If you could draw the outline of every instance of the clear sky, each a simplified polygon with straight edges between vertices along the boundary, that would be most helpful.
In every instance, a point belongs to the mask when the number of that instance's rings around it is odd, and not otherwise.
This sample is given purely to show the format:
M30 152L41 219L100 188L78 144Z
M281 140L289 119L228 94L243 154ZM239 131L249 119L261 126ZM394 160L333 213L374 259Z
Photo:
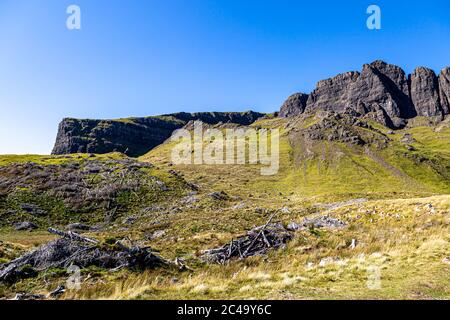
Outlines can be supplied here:
M174 0L0 0L0 153L50 153L59 121L64 117L93 118L114 118L132 116L143 116L181 111L242 111L250 109L263 112L276 111L288 95L298 91L311 92L317 81L342 72L361 69L362 64L378 59L399 65L409 73L419 64L438 70L450 64L450 0L404 1L352 1ZM366 9L371 4L377 4L382 10L382 29L373 31L366 27ZM66 25L66 9L71 3L81 7L81 30L67 30Z

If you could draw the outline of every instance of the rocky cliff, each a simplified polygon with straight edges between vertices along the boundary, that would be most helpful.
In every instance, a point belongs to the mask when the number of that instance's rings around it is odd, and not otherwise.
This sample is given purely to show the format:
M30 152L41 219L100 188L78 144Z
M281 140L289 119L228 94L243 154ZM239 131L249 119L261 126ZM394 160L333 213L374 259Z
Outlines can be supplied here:
M450 114L450 68L445 68L437 76L433 70L423 67L418 68L408 76L400 67L378 60L372 63L364 65L361 72L354 71L341 74L329 79L319 81L315 89L310 94L298 93L291 95L282 106L279 115L284 118L293 117L304 113L311 114L320 111L330 111L335 114L349 114L353 117L367 117L393 129L402 128L412 119L418 116L432 118L434 122L442 120L446 114ZM218 112L202 113L180 113L150 117L113 120L92 120L64 119L60 124L53 154L88 153L106 153L116 151L132 156L141 156L169 138L173 131L194 120L199 120L208 124L231 123L249 125L265 114L250 111L241 113L222 113Z
M308 95L299 93L288 98L281 108L280 117L288 117L306 113L311 113L321 110L333 111L337 113L350 113L362 116L368 116L389 127L394 128L404 127L408 120L417 116L432 117L439 119L450 113L450 68L444 68L438 77L430 68L418 67L411 75L407 76L400 67L378 60L372 63L364 65L361 72L349 72L338 75L332 78L320 81L314 91Z
M307 94L297 93L292 95L285 101L285 102L281 108L279 115L279 116L284 118L287 117L294 116L304 112L308 99L309 96Z
M132 118L113 120L84 120L68 118L63 120L60 124L55 144L53 149L52 154L92 153L102 154L112 152L121 152L130 156L139 156L144 154L163 142L170 137L173 131L182 127L190 121L199 120L207 124L228 123L234 123L244 125L249 125L265 114L249 111L248 112L236 113L204 112L206 113L179 113L159 116L139 118Z

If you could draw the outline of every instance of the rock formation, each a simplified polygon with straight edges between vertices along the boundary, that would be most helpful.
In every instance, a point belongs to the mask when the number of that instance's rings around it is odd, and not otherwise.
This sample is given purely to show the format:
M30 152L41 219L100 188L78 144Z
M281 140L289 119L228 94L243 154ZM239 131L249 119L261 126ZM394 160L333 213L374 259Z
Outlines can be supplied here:
M319 81L315 90L311 94L308 100L306 110L308 111L325 110L330 111L343 112L347 107L349 102L351 90L350 89L356 82L361 75L357 72L347 72L326 80Z
M445 115L450 114L450 68L443 69L438 78L432 69L419 67L408 77L400 67L377 60L370 64L364 65L361 72L347 72L325 80L319 81L316 88L311 94L297 93L289 97L282 106L278 116L284 118L293 117L305 113L310 114L322 111L340 114L349 114L353 117L366 117L393 129L403 128L410 119L420 116L433 118L433 121L440 121ZM218 112L192 113L179 113L159 116L113 120L89 120L65 119L60 123L57 138L52 154L121 152L131 156L141 156L169 138L174 130L181 128L190 122L199 120L207 124L229 123L241 125L249 125L265 114L248 111L243 113L222 113Z
M279 115L280 117L284 118L298 115L304 112L308 99L309 95L301 93L297 93L292 95L284 102L284 103L281 108Z
M97 153L101 154L115 151L122 152L128 155L133 156L141 155L159 144L169 137L172 132L182 126L178 123L168 119L148 118L141 118L129 120L82 120L67 118L60 123L55 145L51 154L93 153Z
M441 117L450 113L450 68L443 69L438 79L432 70L422 67L416 69L412 75L406 76L405 72L399 67L378 60L372 63L364 65L361 72L347 72L325 80L319 81L315 90L309 95L304 112L313 113L320 110L331 111L341 114L345 113L358 114L362 116L367 116L391 128L400 128L406 125L407 120L417 116L434 117ZM287 112L293 109L290 97L282 107L280 116L287 117L301 114L302 107L295 108L296 112Z
M422 67L418 67L410 77L411 89L411 98L418 116L432 117L435 116L443 116L440 102L438 78L434 72L430 69Z
M55 145L51 154L93 153L102 154L112 152L121 152L130 156L140 156L162 143L171 136L174 130L181 128L190 121L199 120L208 124L229 123L234 123L242 125L249 125L265 114L250 111L239 113L221 113L217 112L193 113L179 113L160 116L140 118L133 118L114 120L82 120L69 118L65 119L60 123Z
M439 78L439 87L440 101L442 109L444 114L450 114L450 68L448 67L441 71Z

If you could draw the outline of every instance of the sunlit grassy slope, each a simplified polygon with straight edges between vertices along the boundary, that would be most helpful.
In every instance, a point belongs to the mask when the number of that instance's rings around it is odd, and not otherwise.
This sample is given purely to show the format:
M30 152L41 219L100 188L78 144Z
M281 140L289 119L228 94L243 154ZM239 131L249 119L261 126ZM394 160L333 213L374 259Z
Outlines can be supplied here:
M313 199L317 200L351 198L361 195L371 198L445 194L450 192L450 127L443 127L436 133L432 127L420 127L398 131L389 135L391 142L387 148L379 149L373 147L348 145L339 142L295 140L295 136L284 130L280 142L280 170L275 176L261 176L258 166L246 165L178 165L171 168L181 171L186 177L203 185L207 188L222 189L238 195L256 195L276 197L283 195L295 199ZM160 164L162 166L171 166L171 151L176 142L166 142L141 158L141 160ZM284 119L258 121L253 127L284 127ZM405 145L400 142L401 137L408 132L417 141L412 144L414 151L407 150ZM390 131L380 126L380 131Z
M70 223L87 223L93 225L102 225L107 222L109 215L113 215L115 219L131 215L151 203L165 202L173 198L179 198L187 189L182 179L167 172L149 165L133 172L128 167L138 163L120 153L112 153L102 155L94 155L78 154L62 156L18 155L8 155L0 156L0 228L12 229L14 223L25 221L34 223L44 229L49 226L58 227L64 226ZM39 214L23 208L23 204L36 207L45 214ZM90 201L85 201L88 194L95 194ZM130 183L137 186L131 188L125 186ZM158 183L165 185L163 189L159 188ZM78 169L63 171L74 167ZM80 184L88 189L81 189ZM11 182L16 184L11 188ZM43 181L42 176L47 177ZM45 185L50 183L51 187Z
M139 273L123 270L114 273L96 269L82 270L83 281L81 291L68 291L62 298L71 299L269 299L450 299L450 265L446 259L450 254L450 130L446 122L436 127L421 126L393 132L374 123L375 134L387 136L390 141L384 148L350 145L339 142L299 139L295 130L315 124L315 118L307 118L293 126L282 119L261 120L252 127L281 128L280 171L274 176L261 176L260 165L172 165L170 155L174 143L169 141L139 159L156 165L154 169L161 177L174 169L187 181L200 186L196 195L183 192L158 205L158 209L130 212L136 220L133 224L126 224L123 215L106 230L88 235L102 239L130 239L158 250L163 257L172 261L176 258L183 258L191 270L181 272L173 267ZM313 216L329 215L348 224L344 229L310 229L297 232L285 249L271 252L267 257L255 257L222 265L208 265L199 259L201 251L227 243L254 227L265 223L274 212L278 212L275 219L285 224ZM52 270L30 280L24 280L11 287L0 286L0 296L9 297L20 290L47 293L67 279L66 270ZM49 235L42 229L27 235L6 229L0 232L0 258L7 260L13 258L6 254L11 246L23 251L49 240ZM215 191L225 191L231 198L223 201L213 200L208 194ZM365 197L368 201L341 203L328 210L326 204ZM401 141L408 132L413 139L407 144ZM142 207L155 208L155 203L141 203ZM148 237L156 231L164 231L160 237ZM13 161L9 158L0 158L0 163ZM355 241L356 248L349 246Z
M283 250L273 252L267 257L255 257L240 261L236 261L224 266L199 264L195 262L195 252L228 241L240 233L233 230L218 230L212 226L224 216L231 220L244 218L228 209L217 209L221 214L203 215L204 229L189 230L191 219L202 225L197 216L178 217L171 221L171 226L181 228L184 224L184 231L169 231L169 236L152 244L169 256L173 256L168 251L175 250L175 255L186 259L193 271L181 272L170 270L160 270L141 273L119 273L107 275L103 281L87 280L81 291L68 292L65 298L142 299L381 299L448 299L450 295L449 265L444 259L450 255L449 220L450 196L433 196L435 197L403 200L379 200L357 205L349 205L326 213L349 223L349 227L341 230L311 230L298 232L294 240ZM306 213L300 210L292 210L290 214L282 216L283 221L301 219ZM246 209L248 219L258 222L261 218ZM353 239L358 240L355 250L349 246ZM430 203L435 210L432 214L427 208ZM371 283L378 278L380 283Z

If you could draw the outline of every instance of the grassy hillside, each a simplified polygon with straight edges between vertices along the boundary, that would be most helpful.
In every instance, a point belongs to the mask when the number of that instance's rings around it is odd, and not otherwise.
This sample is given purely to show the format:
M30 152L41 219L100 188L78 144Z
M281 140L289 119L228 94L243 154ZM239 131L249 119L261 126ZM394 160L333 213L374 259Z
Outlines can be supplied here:
M285 250L272 252L267 258L256 257L241 261L236 261L224 266L216 265L191 265L193 272L155 271L127 276L113 275L108 277L109 282L97 284L66 296L70 298L145 299L217 299L239 298L246 299L434 299L449 298L450 286L448 275L450 266L443 260L450 255L448 230L449 224L450 196L435 196L437 197L404 200L370 201L362 205L349 205L326 213L350 223L349 227L343 230L310 230L297 233L295 238ZM158 242L158 248L163 250L175 245L181 250L182 244L185 257L194 254L196 250L208 248L217 242L225 242L240 233L231 231L209 230L184 231L175 243ZM368 284L370 273L375 267L380 269L381 287L372 289ZM305 212L293 211L288 219L301 219ZM350 248L351 239L357 239L358 243L355 249ZM188 219L176 220L172 224L181 226ZM432 216L427 209L430 203L436 211ZM222 211L222 215L238 218L229 211ZM213 215L212 219L219 219L218 215ZM247 219L259 219L255 215Z
M305 200L338 200L365 196L371 198L389 198L403 196L426 196L434 194L448 194L450 190L450 127L443 126L437 133L432 127L420 127L398 131L388 135L389 129L379 126L376 130L391 140L386 148L379 149L372 145L360 146L350 145L340 142L306 140L294 132L291 127L286 128L286 120L275 119L258 121L251 127L275 127L282 128L282 136L280 142L280 169L278 174L269 177L259 175L259 166L207 165L179 165L174 168L180 171L189 179L204 185L210 189L223 189L239 195L269 195L283 201L287 195L290 199ZM139 159L159 164L163 167L170 165L170 155L174 142L166 142ZM399 141L407 133L416 141L407 145ZM301 128L310 126L314 119L307 118L295 126ZM413 147L413 152L406 149L409 145Z
M13 224L25 221L32 222L43 228L51 226L62 226L72 223L84 223L92 225L103 225L114 221L123 216L127 217L138 212L148 203L165 202L174 197L178 197L188 189L182 179L159 169L149 164L140 163L116 152L115 154L101 155L39 156L32 155L20 156L0 156L0 227L11 228Z
M264 299L380 299L433 299L450 298L449 271L450 243L450 129L445 122L437 127L418 126L394 132L377 124L352 128L368 143L358 145L331 139L311 139L302 134L322 121L314 116L287 121L282 119L267 119L254 123L252 127L281 128L280 169L275 176L261 176L260 165L172 165L170 156L174 143L167 141L138 160L153 165L139 170L165 183L170 191L152 191L149 196L121 197L120 214L98 231L89 231L86 235L105 241L109 239L123 239L151 247L168 260L183 259L189 269L181 271L175 266L144 272L122 270L114 272L93 268L82 270L83 283L80 291L67 291L62 298L153 299L259 298ZM294 233L294 237L285 248L264 256L232 261L224 265L207 264L199 258L202 251L229 243L254 227L264 224L275 213L275 221L285 225L309 218L329 216L346 224L343 228L321 228L310 226ZM42 227L32 232L14 231L6 225L0 230L0 259L5 262L26 251L53 238ZM0 296L9 297L20 291L48 293L69 277L65 269L49 270L34 278L19 281L13 285L0 285ZM0 158L0 168L19 162L52 163L58 165L75 161L92 161L86 156L65 157L9 156ZM116 154L99 157L98 161L120 160L124 157ZM100 207L90 213L104 219L106 209ZM222 191L228 195L222 199L213 198L210 193ZM60 222L75 222L81 216L69 214L69 218ZM373 278L381 281L373 287Z

